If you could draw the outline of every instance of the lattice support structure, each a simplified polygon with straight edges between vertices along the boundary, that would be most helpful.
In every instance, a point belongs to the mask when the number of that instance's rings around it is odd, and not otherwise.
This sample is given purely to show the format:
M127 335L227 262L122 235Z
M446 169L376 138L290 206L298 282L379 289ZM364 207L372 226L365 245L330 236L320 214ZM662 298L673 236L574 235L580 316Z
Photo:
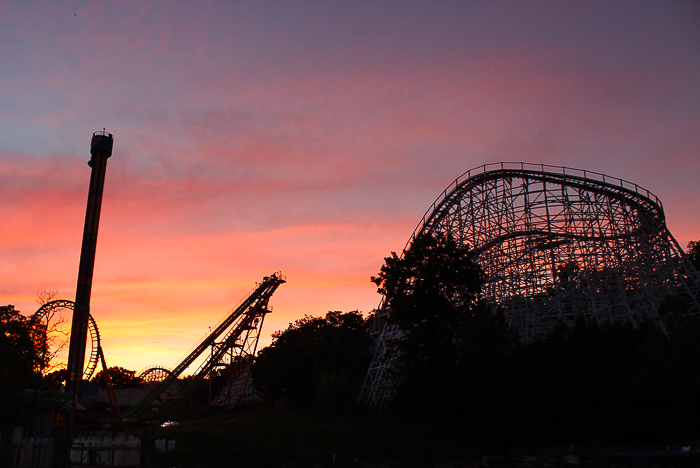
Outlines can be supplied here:
M600 321L639 321L657 317L660 303L669 296L684 298L694 312L700 312L700 288L697 272L667 228L661 202L655 195L633 183L598 173L570 168L522 163L495 163L470 170L454 181L437 199L423 217L407 245L419 234L439 232L449 234L460 243L472 247L487 277L481 294L491 303L503 309L510 324L528 341L544 335L559 322L571 324L580 315ZM378 314L375 337L375 358L367 377L361 398L372 405L381 406L390 393L385 376L393 354L385 345L398 331L386 326L385 318L389 311Z
M250 375L254 354L246 354L238 358L232 363L227 365L228 377L226 384L210 403L210 406L231 407L231 406L255 403L260 403L262 399L255 389Z
M228 359L240 354L236 350L249 350L252 337L251 331L257 329L257 337L265 315L269 312L268 304L271 297L278 287L286 282L286 278L279 272L263 278L261 283L222 319L205 338L194 347L172 370L162 374L162 378L148 394L125 415L130 419L140 419L163 420L192 395L200 382L216 368L226 364ZM163 402L157 408L152 408L152 404L170 387L186 369L193 367L201 356L206 356L192 373L192 377L183 389L182 394ZM206 355L207 350L211 351Z
M251 366L256 352L266 313L269 309L265 308L262 312L253 318L242 332L239 338L233 346L229 345L225 342L217 343L212 347L212 353L218 352L225 346L223 358L219 360L218 365L226 369L227 377L227 382L221 390L210 402L210 406L222 406L226 407L238 404L249 403L259 400L250 381Z
M389 372L398 354L391 341L401 337L401 332L396 324L385 323L388 315L388 310L380 305L375 321L371 326L370 333L373 338L373 358L369 367L359 400L364 402L370 406L382 407L392 398L392 387Z

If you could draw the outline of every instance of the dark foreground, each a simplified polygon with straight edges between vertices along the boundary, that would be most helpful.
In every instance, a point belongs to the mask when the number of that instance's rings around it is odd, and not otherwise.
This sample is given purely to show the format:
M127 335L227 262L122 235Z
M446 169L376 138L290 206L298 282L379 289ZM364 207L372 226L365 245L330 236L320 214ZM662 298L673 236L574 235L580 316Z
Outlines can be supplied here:
M342 467L411 468L415 467L562 468L588 467L593 468L700 467L700 442L683 441L675 443L664 441L606 445L598 443L560 445L555 447L508 447L498 443L476 443L440 424L412 421L383 415L350 413L340 414L314 409L288 410L260 408L256 410L212 415L157 429L157 436L176 440L177 448L158 458L157 467L198 467Z

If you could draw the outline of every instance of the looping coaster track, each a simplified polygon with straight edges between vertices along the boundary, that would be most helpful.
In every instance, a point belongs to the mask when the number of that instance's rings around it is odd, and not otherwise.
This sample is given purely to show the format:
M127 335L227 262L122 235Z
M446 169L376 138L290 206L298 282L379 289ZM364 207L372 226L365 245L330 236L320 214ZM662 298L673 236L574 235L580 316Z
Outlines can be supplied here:
M601 321L638 321L656 318L660 303L669 296L684 298L694 312L700 312L700 287L697 272L667 228L661 201L652 193L636 184L599 173L571 168L524 163L494 163L469 170L455 180L430 207L416 228L406 247L420 234L440 232L450 235L461 244L470 246L487 277L481 294L492 304L503 309L507 319L526 342L542 336L559 322L572 323L578 315ZM381 304L375 328L375 358L367 377L361 398L373 405L382 405L389 395L383 371L390 365L394 351L386 344L400 332L385 322L388 311Z
M75 309L83 307L74 302L67 300L53 300L42 305L30 318L29 326L36 343L40 343L40 348L45 355L51 351L47 348L52 344L46 342L51 340L46 333L51 333L52 321L55 320L54 314L62 314L68 311L72 315ZM89 381L92 377L95 371L99 361L99 351L101 344L99 330L93 317L89 312L85 312L87 319L87 325L89 340L89 348L87 354L87 362L83 369L82 380Z

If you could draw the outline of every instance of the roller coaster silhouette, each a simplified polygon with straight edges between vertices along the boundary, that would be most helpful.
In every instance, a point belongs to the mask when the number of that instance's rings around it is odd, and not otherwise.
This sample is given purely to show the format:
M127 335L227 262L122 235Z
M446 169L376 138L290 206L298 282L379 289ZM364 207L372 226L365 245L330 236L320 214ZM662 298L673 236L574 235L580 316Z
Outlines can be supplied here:
M150 368L140 374L152 389L142 400L124 413L127 420L147 420L164 421L191 397L202 380L216 368L223 366L228 369L228 382L212 403L219 406L230 406L242 400L246 395L250 371L250 363L255 353L265 317L269 310L268 303L272 295L280 285L287 281L281 273L277 272L269 276L264 277L261 283L224 317L225 318L171 370L163 368ZM200 358L210 350L183 386L177 379Z
M287 280L279 271L265 278L243 299L198 343L187 353L172 370L162 367L154 367L144 370L140 375L148 392L140 401L126 412L122 421L114 393L107 381L108 396L114 422L123 426L123 422L163 421L174 414L180 406L190 399L200 383L216 368L225 368L227 372L227 382L216 397L208 403L212 406L233 406L251 396L251 386L249 386L250 366L254 357L265 317L270 312L269 301L275 290ZM31 318L30 322L36 341L46 340L47 321L55 311L73 311L78 307L73 301L57 300L43 304ZM95 321L89 313L89 323L90 348L87 353L88 359L82 375L82 381L87 383L92 377L100 360L103 371L107 368L102 351L99 332ZM197 366L185 382L180 379L184 372L195 365ZM104 371L107 379L110 373Z
M287 280L278 272L264 278L261 283L224 317L222 321L171 370L161 367L148 369L141 374L150 391L141 401L130 409L126 416L130 420L164 419L193 394L198 384L217 367L226 367L229 371L229 380L221 395L214 400L214 404L229 405L245 397L252 360L254 356L270 298L277 288ZM72 314L67 369L66 389L73 401L72 408L77 408L77 397L84 382L89 381L100 361L113 418L123 425L121 416L100 342L100 337L96 322L90 313L90 301L98 231L107 163L113 152L114 136L104 129L92 134L90 146L91 159L87 162L91 172L75 301L59 300L46 303L31 317L30 322L33 338L43 352L43 361L47 364L54 357L49 349L52 339L49 334L56 322L51 322L63 310ZM178 378L199 360L207 349L212 350L199 364L186 385L180 385ZM69 425L74 423L72 410ZM88 343L90 347L85 361Z
M526 342L544 335L560 322L571 324L579 316L603 322L628 321L634 323L647 319L656 319L660 305L668 297L681 298L694 313L700 313L700 287L698 273L667 228L661 201L652 193L634 183L591 171L537 164L504 162L486 165L467 171L446 188L424 215L406 246L419 234L439 232L450 235L461 245L470 245L487 278L481 290L483 297L495 306L502 309L509 323ZM391 312L381 301L372 330L374 341L374 357L366 378L360 399L370 406L381 407L391 398L392 388L388 372L397 353L392 342L402 334L387 318Z

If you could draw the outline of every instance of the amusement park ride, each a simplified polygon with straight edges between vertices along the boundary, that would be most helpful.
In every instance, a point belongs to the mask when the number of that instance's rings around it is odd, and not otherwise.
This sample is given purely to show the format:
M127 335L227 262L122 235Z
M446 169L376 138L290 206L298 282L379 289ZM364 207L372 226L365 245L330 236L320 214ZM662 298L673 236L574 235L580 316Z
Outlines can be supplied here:
M255 352L265 316L269 311L268 306L269 299L275 291L285 280L281 274L276 273L263 279L256 289L228 314L220 324L209 334L171 371L164 372L162 380L155 385L152 391L147 395L125 415L130 419L137 419L141 416L147 419L163 420L168 416L193 394L200 382L217 367L223 366L229 369L228 382L215 400L221 406L229 406L238 399L244 396L250 371L250 363ZM176 383L178 377L209 349L209 354L198 367L187 384L175 397L160 401L158 406L152 407L153 402L160 399L163 394ZM235 384L242 376L244 381L242 386ZM150 369L143 374L151 373Z
M140 374L148 393L124 415L127 421L163 421L191 397L201 382L215 370L225 368L227 381L220 393L208 403L213 406L232 406L243 401L251 392L248 384L252 359L255 353L271 296L286 279L281 273L276 272L266 277L235 307L171 370L161 367L148 368ZM55 300L43 304L30 319L31 328L39 339L48 340L47 334L52 318L66 312L72 314L72 321L67 368L66 390L73 398L74 407L83 384L91 379L100 363L113 419L120 425L124 424L111 381L101 344L98 327L90 312L90 299L100 212L107 160L112 155L113 135L104 131L93 133L91 144L91 159L87 164L92 168L75 301ZM186 370L197 365L184 385L178 380Z
M634 183L594 172L563 167L518 163L493 163L465 172L443 192L424 215L406 247L420 234L445 233L474 251L474 258L486 274L481 296L501 311L526 342L541 337L559 323L571 324L579 316L599 321L636 323L649 319L658 319L659 306L668 296L682 299L694 313L700 313L700 276L667 228L661 201L655 195ZM221 368L228 370L228 380L219 395L210 398L210 405L231 406L249 395L249 372L271 296L285 280L279 272L268 276L171 370L160 367L145 370L141 375L149 390L146 396L125 414L128 421L165 420L193 394L200 381ZM57 309L69 309L73 314L68 361L67 391L77 396L83 381L90 380L100 360L109 392L110 384L97 326L90 313L90 296L101 201L107 159L112 155L113 135L103 131L93 134L90 165L92 170L75 303L63 300L46 303L31 317L36 329L41 331ZM402 334L388 318L391 312L382 300L371 333L374 339L374 356L359 399L370 406L382 407L393 394L389 370L396 357L395 339ZM178 379L186 369L197 366L185 386ZM120 415L112 392L113 415Z
M636 184L599 173L571 168L514 162L489 164L467 171L446 188L422 218L406 247L420 234L441 233L451 236L461 245L470 246L485 274L482 295L489 303L502 310L510 325L516 329L523 340L530 341L543 336L559 323L572 324L579 315L600 322L639 322L646 319L657 319L659 307L667 297L682 298L693 313L700 313L700 285L698 273L667 228L661 201L652 193ZM387 372L396 356L395 340L402 332L387 319L391 312L382 300L373 326L374 356L359 400L371 406L381 407L391 398L392 388Z

